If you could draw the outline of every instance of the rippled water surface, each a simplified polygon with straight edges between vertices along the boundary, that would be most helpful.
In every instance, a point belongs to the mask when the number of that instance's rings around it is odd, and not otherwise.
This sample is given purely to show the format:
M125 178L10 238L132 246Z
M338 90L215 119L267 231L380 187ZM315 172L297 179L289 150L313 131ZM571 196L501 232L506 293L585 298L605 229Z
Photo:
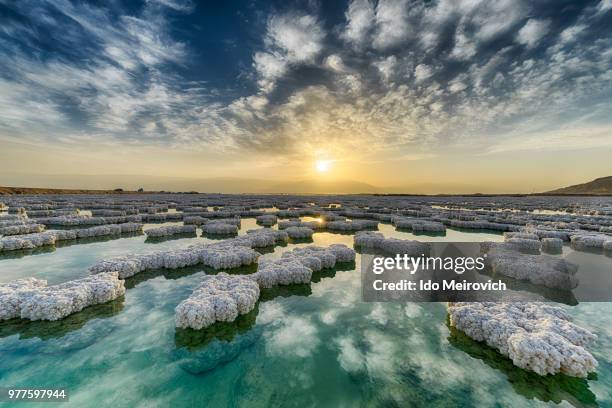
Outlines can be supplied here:
M207 271L200 268L145 273L125 282L128 290L124 298L105 305L94 306L59 322L29 322L16 320L0 323L0 386L64 386L70 393L69 407L103 406L132 407L172 406L243 407L272 406L386 407L390 406L445 407L547 406L556 404L579 407L612 406L612 304L606 303L584 303L569 307L578 322L600 336L592 350L600 365L597 376L584 381L559 375L543 377L518 369L496 352L448 328L445 304L362 303L358 254L357 262L342 269L316 273L312 284L265 291L256 309L233 323L218 324L200 332L174 329L174 307L189 295ZM80 243L41 252L14 254L0 258L0 282L31 276L57 283L87 275L87 268L100 259L127 253L179 247L208 240L199 236L150 243L141 235L112 240ZM418 235L416 239L432 241L468 241L501 240L500 234L448 230L445 236ZM602 254L574 253L567 247L564 252L581 265L579 275L587 268L612 272L612 259ZM314 233L314 245L342 243L352 246L353 235ZM391 225L380 224L379 230L387 236L415 239L413 234L395 231ZM274 258L300 244L289 244L261 256ZM257 227L253 219L243 219L241 233Z

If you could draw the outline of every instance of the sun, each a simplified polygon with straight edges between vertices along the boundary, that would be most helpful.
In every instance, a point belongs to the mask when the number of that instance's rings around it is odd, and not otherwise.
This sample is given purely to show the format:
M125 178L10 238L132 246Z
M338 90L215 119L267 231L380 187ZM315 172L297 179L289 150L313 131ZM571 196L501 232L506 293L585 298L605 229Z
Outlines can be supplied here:
M315 163L315 167L318 172L323 173L329 171L331 162L328 160L317 160Z

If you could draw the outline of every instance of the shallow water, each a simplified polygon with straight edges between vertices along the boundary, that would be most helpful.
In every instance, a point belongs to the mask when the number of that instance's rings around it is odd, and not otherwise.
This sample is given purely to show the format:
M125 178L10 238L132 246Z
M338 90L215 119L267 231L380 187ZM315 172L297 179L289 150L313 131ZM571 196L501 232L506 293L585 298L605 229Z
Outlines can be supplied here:
M67 388L71 398L67 406L208 406L217 407L240 406L416 406L471 406L486 407L509 406L612 406L612 326L609 318L612 308L610 303L585 303L569 307L579 323L600 335L592 350L600 364L597 379L579 380L561 376L540 377L519 369L497 353L448 328L444 304L362 303L358 254L357 263L344 269L317 273L311 285L300 285L264 292L257 309L233 323L218 325L200 332L174 329L174 307L188 296L206 272L201 268L145 273L125 282L128 289L124 299L90 308L59 322L33 322L15 321L0 323L0 385L5 386L62 386ZM142 235L104 241L69 245L53 251L0 260L0 282L33 275L57 283L86 275L88 267L100 259L116 255L183 246L208 240L202 237L182 238L150 243ZM386 223L378 227L385 236L432 241L467 241L502 240L500 234L448 230L446 236L415 235L397 231ZM566 247L564 253L585 268L610 271L611 259L601 254L577 253ZM354 236L322 232L313 235L315 245L342 243L352 246ZM261 255L265 258L278 257L283 251L313 243L290 244ZM256 227L254 219L243 219L240 233Z

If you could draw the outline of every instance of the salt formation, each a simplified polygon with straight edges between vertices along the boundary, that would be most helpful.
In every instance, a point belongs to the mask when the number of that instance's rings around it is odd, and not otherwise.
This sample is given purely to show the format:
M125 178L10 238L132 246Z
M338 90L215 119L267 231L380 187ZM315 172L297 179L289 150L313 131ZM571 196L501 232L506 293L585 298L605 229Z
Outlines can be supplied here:
M612 241L612 237L609 237L605 235L573 235L569 238L571 239L571 244L573 248L579 250L598 249L602 249L604 245L608 241Z
M279 229L284 230L291 227L308 228L317 231L324 230L327 226L327 222L323 221L302 221L299 219L294 219L286 221L281 221L277 224Z
M265 228L252 230L247 231L246 235L238 237L231 241L237 244L248 246L252 248L260 248L269 247L288 242L288 235L286 231L281 231Z
M356 234L354 240L354 246L365 249L378 250L393 254L405 254L415 256L429 254L430 248L429 244L413 240L403 240L391 238L385 238L383 234L369 231L363 231Z
M218 270L235 268L252 264L256 262L260 254L251 248L273 246L288 240L287 234L283 231L262 229L247 231L246 235L211 244L201 244L191 245L185 248L153 252L145 254L130 254L103 260L90 267L89 271L93 274L112 271L117 271L122 279L135 275L146 270L161 269L173 269L202 264Z
M497 273L520 280L525 280L537 285L542 285L551 288L566 290L574 289L578 285L578 281L575 275L578 269L576 265L557 257L546 255L537 255L521 253L509 247L505 244L482 243L481 248L487 254L486 263L493 274Z
M0 251L9 251L27 249L32 249L44 246L54 245L56 241L56 237L53 233L47 232L23 235L11 236L0 238Z
M196 234L196 225L170 225L149 229L144 232L148 237L155 238L163 237L168 236L180 234Z
M125 223L123 224L113 224L80 229L64 230L55 230L39 233L4 237L0 239L0 251L6 251L30 249L53 245L58 241L69 240L80 238L85 238L106 236L119 235L123 233L130 233L142 231L142 224L132 223Z
M259 224L265 226L272 226L276 224L277 222L277 216L275 215L267 214L265 215L257 216L256 219L257 224Z
M218 321L234 321L239 315L249 313L255 306L260 294L259 285L252 279L247 276L231 275L222 272L216 275L208 275L203 278L203 282L195 289L189 297L178 305L175 310L175 317L176 327L199 329L205 328Z
M59 320L69 315L80 311L88 306L105 303L124 295L125 291L124 282L118 278L118 273L111 272L74 280L64 283L43 288L33 292L27 296L21 305L21 318L33 320Z
M281 229L286 229L292 227L300 227L302 223L303 222L299 219L292 219L288 220L280 221L278 223L278 228Z
M543 375L561 373L576 377L585 377L597 368L597 362L585 347L594 342L597 337L589 331L572 323L571 318L563 309L539 303L449 303L448 308L451 325L464 332L475 341L485 341L487 345L491 346L510 358L516 366Z
M463 220L453 219L450 223L451 226L454 227L470 229L486 229L502 231L517 231L521 228L517 225L508 224L504 223L492 222L484 220Z
M24 278L8 283L0 284L0 320L6 320L20 317L21 305L26 297L33 292L47 285L47 281L34 278Z
M541 240L542 250L546 252L553 253L560 253L562 250L563 246L563 242L561 239L557 238L542 238Z
M202 226L202 231L207 234L216 235L230 235L237 234L239 230L238 226L220 221L210 221L203 225Z
M307 238L311 238L314 232L311 228L305 227L296 226L292 226L285 229L285 230L290 238L299 239Z
M378 222L371 220L355 220L351 221L331 221L326 224L326 228L331 231L351 232L360 231L368 229L374 229L378 228Z
M129 216L100 217L80 216L61 216L37 219L37 222L47 225L67 226L94 225L120 224L125 223L141 223L143 218L139 215L133 215Z
M410 230L414 232L445 232L446 228L444 224L438 222L423 220L413 218L401 217L396 216L390 218L391 223L397 228Z
M299 261L284 257L277 261L261 264L257 272L253 277L262 288L270 288L277 285L284 285L304 283L309 283L312 277L313 270Z
M0 320L4 320L19 317L32 320L58 320L83 309L88 306L107 302L122 296L125 292L124 282L118 278L118 272L109 272L46 287L46 281L33 278L22 279L6 284L0 285Z
M90 273L94 274L118 270L120 278L125 279L146 270L163 269L174 269L201 264L217 269L230 269L252 264L257 260L259 253L248 247L221 242L220 243L204 245L200 244L190 246L184 249L161 251L145 254L136 255L132 254L99 261L89 269Z
M238 217L226 218L220 218L214 219L208 222L215 222L233 225L240 227L241 225L241 218L237 216Z
M539 240L540 238L537 234L533 233L523 232L504 232L503 235L505 241L507 241L514 238L530 240Z
M546 238L556 238L560 239L564 241L570 241L569 233L565 231L549 230L530 227L525 230L535 235L541 239Z
M18 235L36 233L40 233L45 230L45 226L41 224L27 223L28 224L22 224L12 225L0 227L0 235L6 236L11 235Z
M538 239L516 238L509 238L505 239L505 243L510 247L514 249L526 251L530 251L539 252L541 247L541 243Z
M249 275L229 275L223 272L216 275L206 275L201 285L196 288L189 297L178 305L175 310L176 327L199 329L207 327L218 321L233 321L241 314L245 314L253 310L260 294L260 287L269 288L278 285L287 285L311 282L313 271L318 271L325 268L333 268L337 262L349 262L355 260L355 251L343 245L338 244L325 248L313 246L295 249L282 255L281 259L261 263L256 273Z
M256 273L250 276L258 282L261 287L268 288L278 285L285 285L303 283L309 283L312 277L312 273L324 269L333 268L337 263L354 261L355 257L355 251L341 244L337 244L326 248L314 246L310 246L302 248L297 248L289 252L284 253L279 260L265 262L261 262Z
M198 225L198 226L206 223L210 219L199 216L184 216L183 221L185 225Z

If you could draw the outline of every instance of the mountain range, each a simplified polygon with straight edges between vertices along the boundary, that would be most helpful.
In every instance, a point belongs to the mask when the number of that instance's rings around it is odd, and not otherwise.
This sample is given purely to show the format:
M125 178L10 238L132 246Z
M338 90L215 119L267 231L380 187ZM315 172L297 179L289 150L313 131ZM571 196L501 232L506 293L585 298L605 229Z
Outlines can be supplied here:
M561 188L543 193L546 194L558 194L569 195L578 194L601 195L612 195L612 176L606 176L608 177L603 177L584 183Z

